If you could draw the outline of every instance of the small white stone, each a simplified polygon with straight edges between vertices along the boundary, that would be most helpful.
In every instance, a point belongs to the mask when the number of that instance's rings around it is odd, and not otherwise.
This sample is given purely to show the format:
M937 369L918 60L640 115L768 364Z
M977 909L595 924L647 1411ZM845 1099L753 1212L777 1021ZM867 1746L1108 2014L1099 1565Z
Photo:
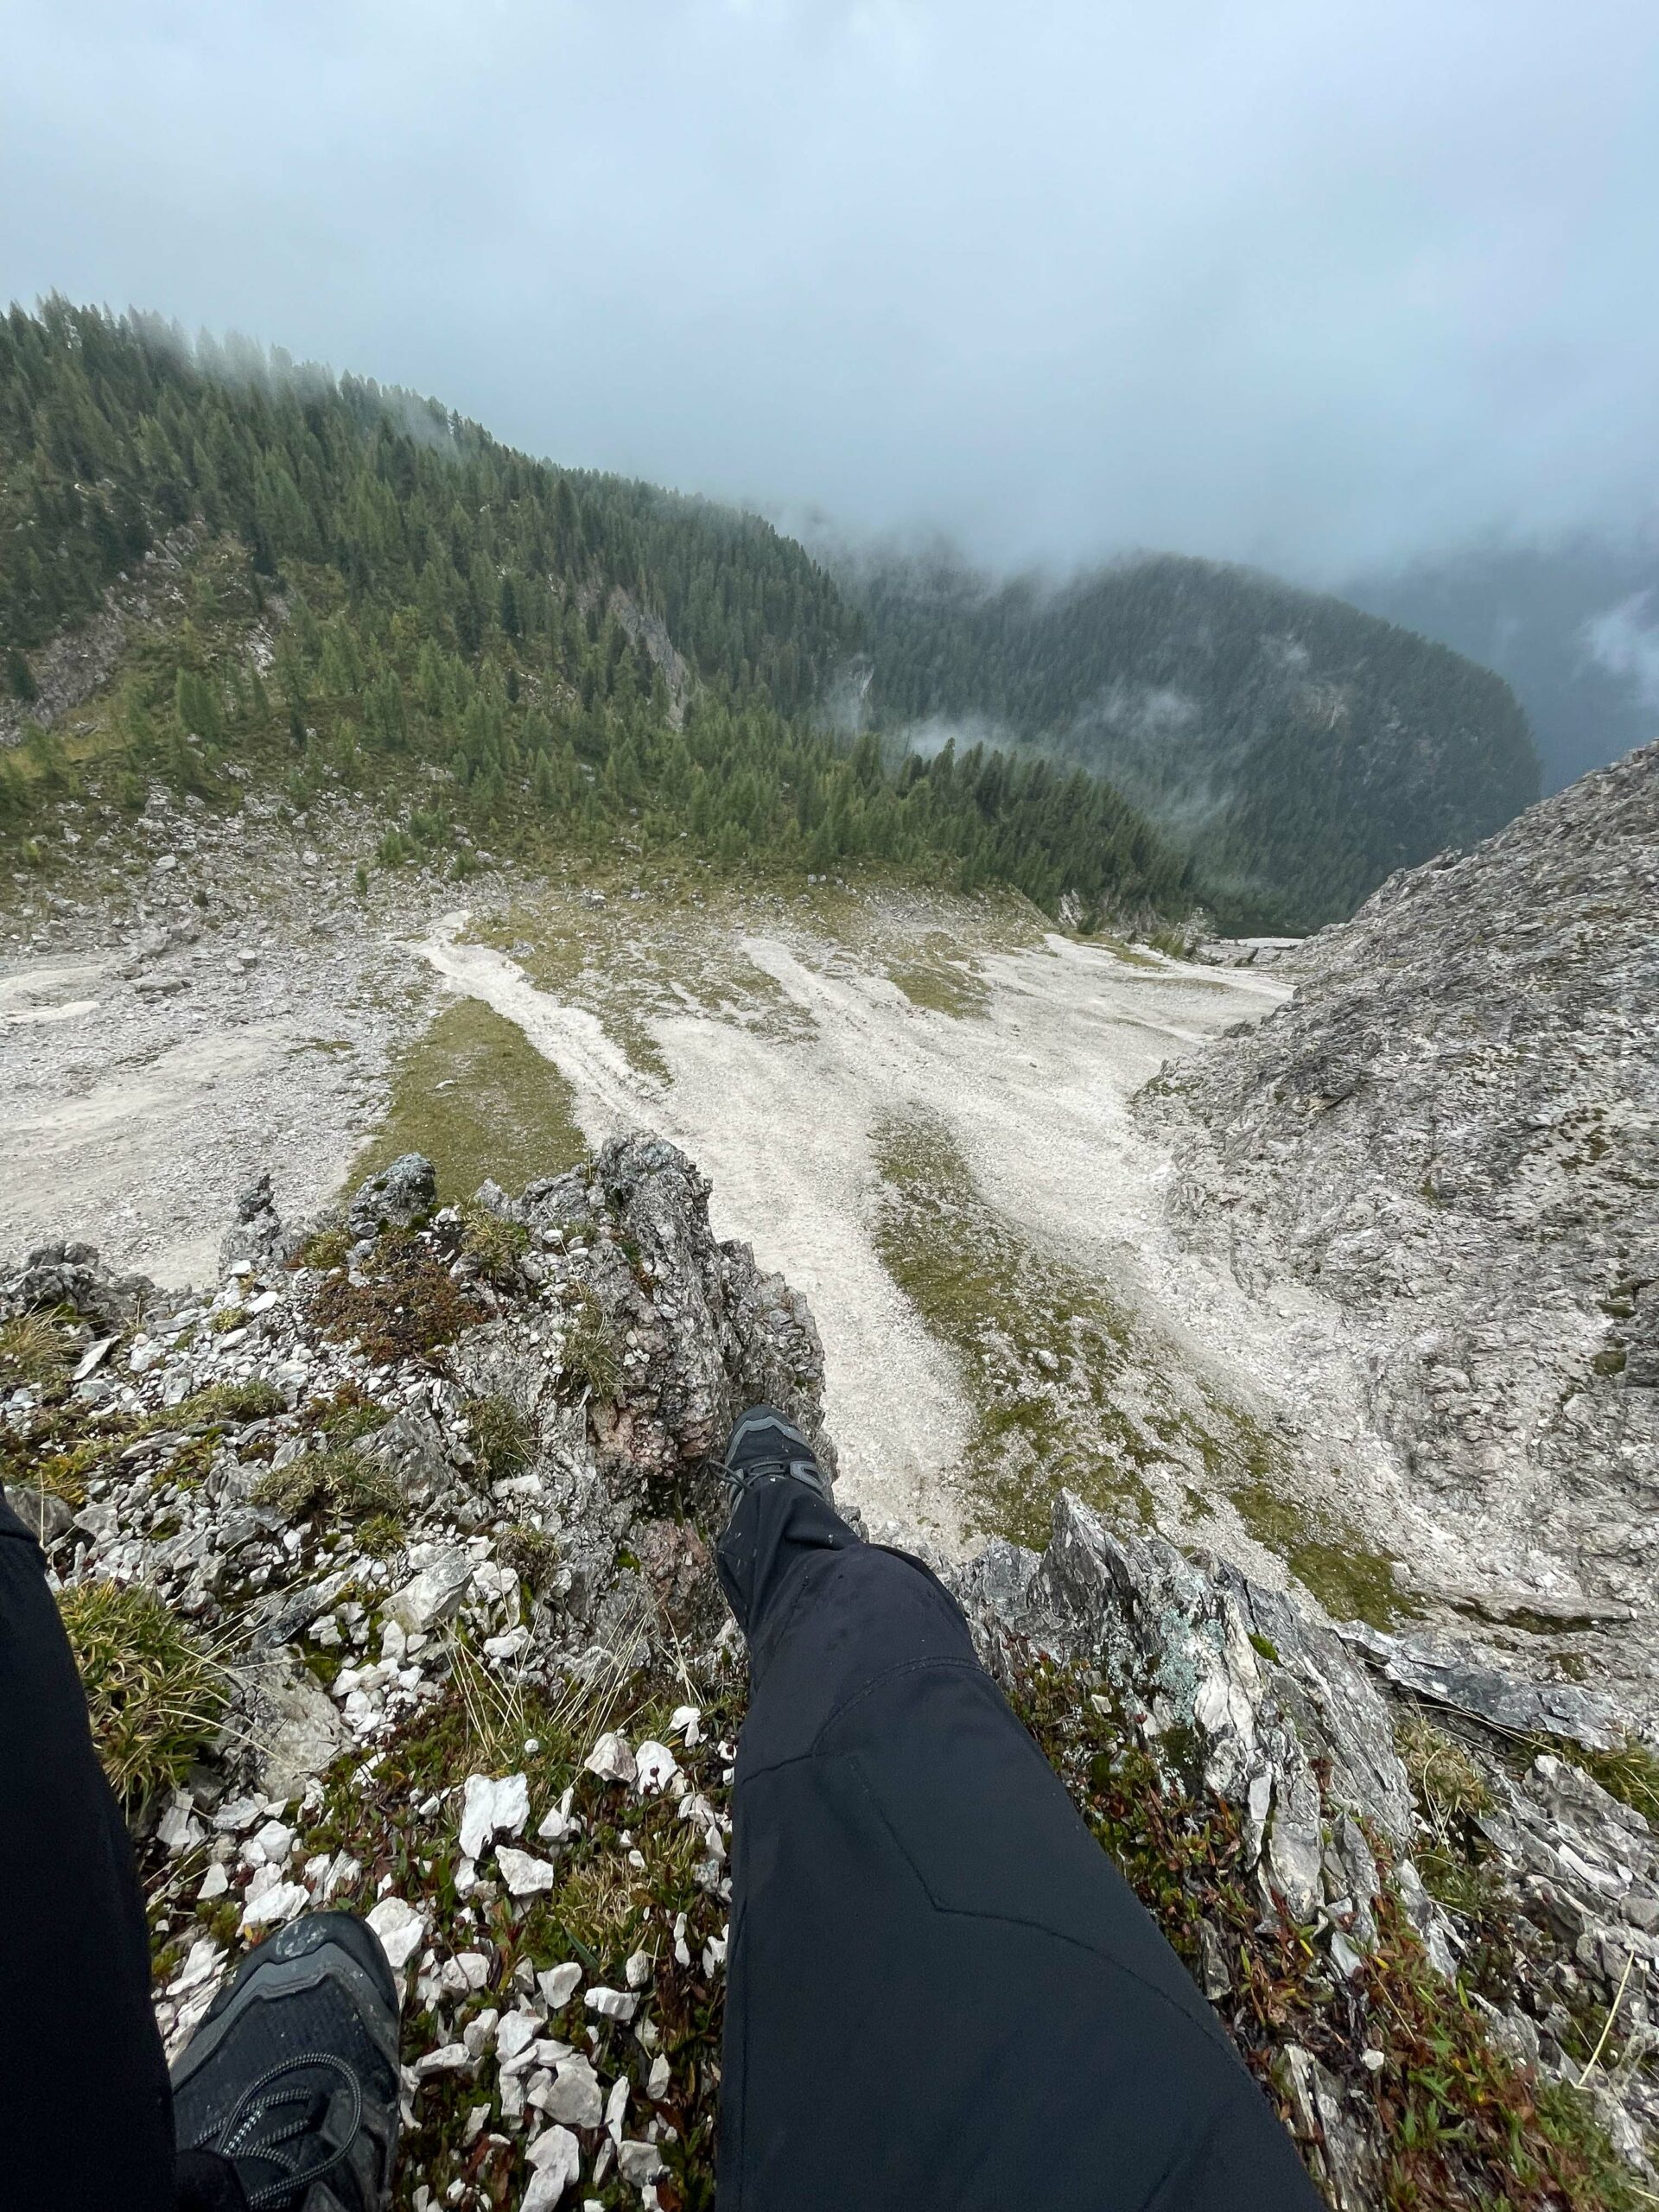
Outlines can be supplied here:
M636 1787L642 1796L658 1794L666 1787L678 1771L677 1764L671 1751L664 1745L648 1739L639 1745L635 1754Z
M626 2023L632 2020L637 2009L638 1998L632 1994L601 1986L588 1991L585 2000L587 2008L604 2018Z
M199 1902L210 1902L224 1896L229 1888L229 1881L225 1866L221 1862L216 1861L210 1866L197 1893Z
M666 2094L671 2081L671 2069L666 2056L659 2052L653 2059L647 2081L646 2095L654 2101L661 2100Z
M604 2124L613 2142L620 2145L621 2140L622 2125L628 2101L630 2086L626 2076L620 2076L613 2084L605 2106Z
M529 2100L546 2113L550 2119L575 2126L590 2127L601 2125L603 2107L597 2078L588 2060L578 2055L558 2064L550 2083L541 2088L532 2087Z
M580 2178L581 2149L575 2136L565 2126L555 2125L543 2133L527 2152L527 2160L535 2171L521 2202L520 2212L544 2212L544 2209L556 2204L568 2189Z
M256 1897L251 1892L244 1908L241 1923L243 1929L277 1924L310 1909L310 1894L302 1884L276 1881L267 1887Z
M1351 1980L1363 1971L1364 1962L1362 1956L1341 1929L1333 1929L1331 1936L1330 1947L1332 1961L1345 1979Z
M462 2043L453 2043L425 2054L416 2061L415 2069L418 2078L423 2081L437 2075L471 2071L474 2065L474 2056Z
M292 1830L278 1821L270 1820L262 1825L251 1840L263 1853L264 1859L273 1866L283 1866L292 1850L295 1840Z
M177 1853L202 1840L207 1832L195 1816L194 1802L188 1791L178 1790L175 1792L156 1825L156 1838L170 1853Z
M510 1894L519 1898L550 1891L556 1880L556 1870L551 1863L507 1846L501 1846L497 1850L496 1861Z
M580 1829L580 1818L573 1814L574 1788L567 1788L556 1806L550 1809L537 1827L537 1834L543 1840L552 1843L563 1841L566 1837Z
M622 2177L634 2186L643 2190L652 2184L667 2171L666 2166L656 2145L649 2143L628 2141L620 2144L618 2150L618 2166Z
M670 1735L681 1737L687 1750L695 1748L701 1738L701 1709L688 1704L676 1709L671 1718L668 1732Z
M466 1780L460 1837L462 1855L476 1860L493 1834L517 1834L522 1831L529 1815L528 1787L526 1775L520 1773L498 1779L475 1774Z
M587 1770L604 1779L630 1783L635 1779L636 1767L633 1753L624 1738L614 1732L608 1732L601 1737L585 1763Z
M629 1989L637 1991L644 1987L652 1978L652 1962L651 1955L641 1948L629 1956L626 1963L625 1973Z
M490 2113L491 2107L488 2101L470 2108L461 2139L461 2147L469 2148L477 2140Z
M537 1986L550 2012L559 2012L569 2002L582 1981L582 1969L578 1963L570 1962L541 1972L537 1976Z
M366 1916L367 1923L379 1938L394 1974L399 1974L425 1940L427 1923L423 1915L401 1898L391 1894L381 1898Z
M528 1627L520 1624L498 1636L486 1638L483 1647L485 1657L493 1663L505 1664L518 1657L530 1642L531 1632Z
M498 2024L496 2031L496 2052L500 2062L511 2062L535 2041L539 2024L535 2016L520 2012L512 2012L504 2015Z
M177 1999L201 1987L211 1979L216 1978L225 1959L225 1955L219 1944L211 1937L200 1937L194 1942L180 1972L168 1986L167 1994Z

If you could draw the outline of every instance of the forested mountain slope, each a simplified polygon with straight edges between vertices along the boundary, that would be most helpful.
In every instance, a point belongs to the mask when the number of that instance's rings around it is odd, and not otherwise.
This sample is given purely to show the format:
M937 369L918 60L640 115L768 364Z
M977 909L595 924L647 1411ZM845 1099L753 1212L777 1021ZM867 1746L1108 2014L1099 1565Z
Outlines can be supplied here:
M280 776L297 811L334 791L368 791L392 817L377 857L384 866L438 856L465 874L480 853L565 840L594 850L691 850L721 866L887 863L964 887L1001 880L1052 908L1069 892L1090 912L1176 918L1194 902L1186 865L1109 786L1040 761L912 761L889 774L873 739L847 752L817 728L810 711L858 633L858 616L803 549L759 519L635 483L532 462L432 403L238 348L189 348L160 323L52 302L0 321L0 658L11 698L0 733L22 741L0 755L0 836L44 867L66 796L92 806L100 836L157 780L228 804L250 773ZM96 631L103 642L77 681L60 682L64 658Z
M1448 650L1333 599L1309 594L1249 569L1162 556L1108 567L1055 589L1027 577L998 586L947 559L849 567L845 582L861 610L874 669L869 708L883 728L967 722L1108 776L1192 854L1205 886L1235 924L1304 929L1346 916L1394 868L1488 835L1538 795L1539 768L1522 710L1502 679Z

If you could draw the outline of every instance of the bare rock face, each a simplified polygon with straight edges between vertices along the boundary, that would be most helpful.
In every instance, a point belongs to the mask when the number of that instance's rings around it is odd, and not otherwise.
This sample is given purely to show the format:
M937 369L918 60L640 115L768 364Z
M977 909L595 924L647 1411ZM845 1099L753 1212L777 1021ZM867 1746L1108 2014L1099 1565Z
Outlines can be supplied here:
M1474 1997L1497 2039L1527 2065L1572 2082L1585 2072L1573 2015L1618 2016L1624 2040L1597 2099L1600 2120L1642 2175L1659 2113L1659 2049L1646 1993L1659 1973L1659 1840L1643 1815L1554 1752L1517 1758L1513 1717L1537 1699L1530 1685L1487 1669L1475 1691L1463 1676L1408 1680L1413 1669L1388 1663L1403 1647L1386 1637L1356 1658L1344 1639L1295 1599L1263 1589L1211 1554L1185 1555L1156 1535L1119 1541L1088 1507L1063 1492L1043 1554L998 1541L949 1575L988 1667L1011 1685L1029 1647L1080 1668L1111 1693L1116 1711L1166 1769L1184 1768L1205 1794L1236 1808L1264 1907L1285 1910L1327 1950L1335 1979L1346 1980L1379 1942L1380 1901L1389 1885L1439 1975L1485 1982L1488 1994ZM1502 1970L1471 1968L1478 1929L1429 1893L1414 1854L1436 1847L1436 1830L1420 1815L1396 1744L1396 1723L1422 1696L1431 1713L1472 1721L1454 1740L1469 1777L1484 1879L1510 1935ZM1375 2102L1347 2094L1306 2050L1287 2044L1274 2069L1329 2201L1363 2212L1378 2203ZM1217 1955L1212 1999L1225 1988L1226 1964Z
M709 1220L709 1185L684 1155L662 1140L634 1135L611 1140L590 1166L531 1186L509 1211L558 1247L568 1291L590 1304L575 1332L594 1332L615 1352L614 1390L595 1417L601 1451L648 1480L695 1477L700 1465L720 1449L738 1414L756 1401L772 1402L799 1421L833 1475L834 1452L821 1428L823 1351L806 1302L779 1276L760 1272L747 1245L715 1241Z
M1255 1029L1163 1074L1143 1096L1141 1110L1174 1141L1179 1171L1173 1201L1182 1231L1258 1284L1286 1270L1318 1287L1342 1306L1371 1377L1372 1414L1419 1500L1451 1539L1439 1564L1413 1560L1420 1585L1468 1617L1538 1634L1572 1625L1596 1630L1580 1656L1650 1721L1659 1714L1653 1640L1625 1624L1650 1616L1659 1589L1659 747L1650 747L1532 809L1483 846L1394 876L1351 923L1321 932L1299 957L1297 995Z

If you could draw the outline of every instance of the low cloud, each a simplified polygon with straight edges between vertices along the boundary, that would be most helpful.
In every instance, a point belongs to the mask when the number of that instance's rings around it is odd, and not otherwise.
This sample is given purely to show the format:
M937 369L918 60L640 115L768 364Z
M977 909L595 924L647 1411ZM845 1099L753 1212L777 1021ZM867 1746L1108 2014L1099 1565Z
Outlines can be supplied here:
M1655 593L1643 590L1598 614L1583 625L1580 638L1591 658L1608 673L1630 682L1644 706L1659 710L1659 617L1654 611Z
M1497 531L1524 538L1640 521L1659 482L1659 290L1639 276L1659 260L1659 10L1636 0L1181 0L1158 9L1114 0L298 0L281 9L18 0L7 12L7 116L0 143L0 270L21 299L50 289L258 338L448 403L531 451L770 506L821 507L860 532L939 529L996 566L1072 563L1137 544L1253 560L1318 580Z

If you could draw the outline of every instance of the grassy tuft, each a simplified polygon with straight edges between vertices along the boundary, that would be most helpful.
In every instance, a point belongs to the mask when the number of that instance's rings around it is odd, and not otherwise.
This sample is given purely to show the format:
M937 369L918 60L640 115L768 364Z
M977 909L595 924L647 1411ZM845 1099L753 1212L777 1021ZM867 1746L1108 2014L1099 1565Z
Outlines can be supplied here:
M532 1593L539 1595L548 1586L561 1560L557 1539L550 1532L526 1522L510 1525L499 1541L498 1552L501 1563L512 1568Z
M30 1313L0 1324L0 1393L22 1388L48 1389L62 1379L71 1363L72 1341L64 1330L46 1314Z
M273 1467L259 1478L252 1494L257 1503L270 1505L291 1518L324 1508L349 1519L399 1516L403 1501L395 1478L383 1467L346 1446L301 1454L281 1467Z
M144 1587L97 1581L77 1585L60 1593L60 1608L87 1699L95 1742L112 1785L125 1804L135 1809L160 1789L175 1785L217 1730L228 1697L226 1671L154 1592Z
M488 1485L523 1473L533 1454L535 1441L532 1427L524 1411L499 1394L490 1394L467 1400L464 1410L469 1423L472 1446L477 1461L480 1481Z
M567 1385L578 1391L585 1388L598 1402L613 1403L620 1394L621 1373L615 1347L597 1300L588 1290L579 1289L567 1317L560 1356Z
M1589 1751L1580 1745L1549 1745L1588 1773L1608 1793L1643 1815L1653 1828L1659 1834L1659 1760L1644 1745L1629 1741L1611 1751Z
M299 1263L307 1268L325 1273L345 1265L349 1255L352 1241L349 1232L341 1225L320 1230L305 1240L300 1247L297 1256Z
M512 1287L518 1281L518 1264L529 1248L529 1230L524 1224L500 1216L486 1207L470 1205L461 1210L466 1224L461 1241L461 1253L474 1261L487 1279L504 1287Z

